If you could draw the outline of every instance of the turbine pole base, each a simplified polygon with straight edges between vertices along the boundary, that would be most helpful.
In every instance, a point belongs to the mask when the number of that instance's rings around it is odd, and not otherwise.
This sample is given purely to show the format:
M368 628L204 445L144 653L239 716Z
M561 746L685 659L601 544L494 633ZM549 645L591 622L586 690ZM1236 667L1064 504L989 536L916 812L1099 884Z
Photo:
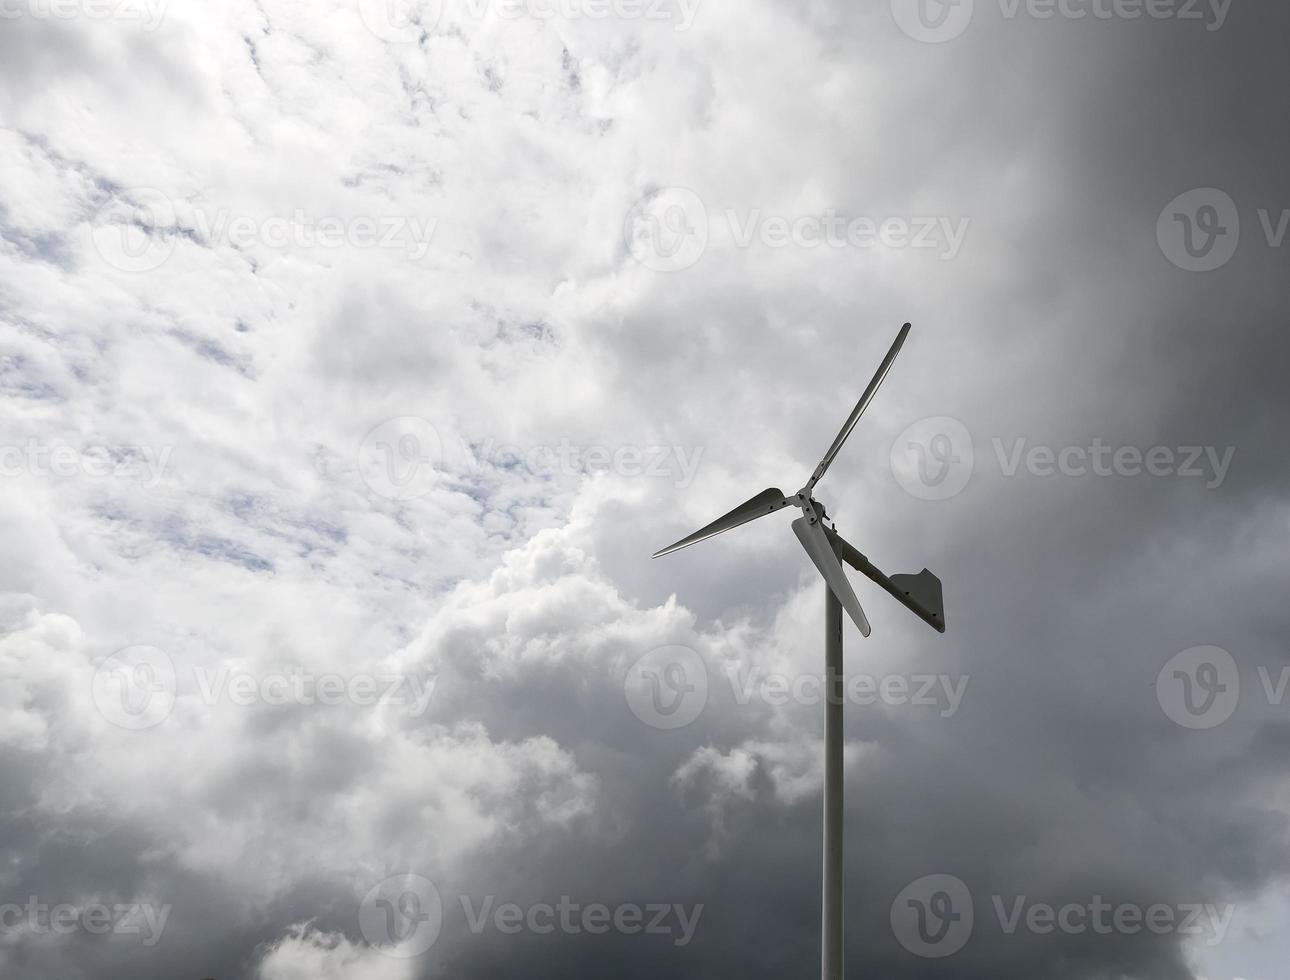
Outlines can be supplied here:
M825 687L825 752L823 818L823 868L821 954L821 980L843 980L843 729L844 680L843 675L843 606L830 587L826 584Z

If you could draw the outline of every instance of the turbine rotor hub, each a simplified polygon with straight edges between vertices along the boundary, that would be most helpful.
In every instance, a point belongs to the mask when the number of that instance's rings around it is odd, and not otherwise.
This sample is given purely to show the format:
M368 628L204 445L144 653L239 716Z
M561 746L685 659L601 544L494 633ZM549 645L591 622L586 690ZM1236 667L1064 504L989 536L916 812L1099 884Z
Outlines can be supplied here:
M809 518L811 523L822 522L828 518L824 505L812 497L810 489L805 487L793 496L793 504L801 509L805 516Z

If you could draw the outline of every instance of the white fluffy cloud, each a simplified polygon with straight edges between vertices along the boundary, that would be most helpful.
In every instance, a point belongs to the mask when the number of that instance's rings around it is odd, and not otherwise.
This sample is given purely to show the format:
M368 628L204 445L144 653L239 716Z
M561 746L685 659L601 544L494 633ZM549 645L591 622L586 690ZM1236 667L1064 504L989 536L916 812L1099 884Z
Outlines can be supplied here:
M412 980L417 974L414 960L393 958L370 946L356 945L337 935L326 936L303 929L294 930L265 953L259 965L259 980Z

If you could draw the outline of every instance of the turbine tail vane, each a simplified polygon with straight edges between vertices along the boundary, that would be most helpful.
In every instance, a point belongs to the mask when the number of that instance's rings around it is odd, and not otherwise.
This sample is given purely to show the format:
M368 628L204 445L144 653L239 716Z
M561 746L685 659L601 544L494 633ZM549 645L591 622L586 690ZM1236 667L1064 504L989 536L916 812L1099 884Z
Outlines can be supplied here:
M947 631L941 581L935 574L925 568L917 574L895 574L888 576L875 566L849 542L834 530L827 530L826 534L834 545L841 560L864 574L917 616L940 633Z

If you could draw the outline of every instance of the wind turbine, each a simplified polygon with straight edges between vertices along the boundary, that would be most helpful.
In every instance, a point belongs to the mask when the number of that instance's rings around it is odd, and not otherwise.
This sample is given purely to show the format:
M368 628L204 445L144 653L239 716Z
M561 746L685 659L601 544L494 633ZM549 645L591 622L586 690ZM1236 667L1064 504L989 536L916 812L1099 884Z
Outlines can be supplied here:
M823 859L821 980L843 980L842 872L843 762L842 707L843 698L842 633L843 608L864 636L868 638L872 629L843 569L842 560L865 575L940 633L946 631L941 581L926 568L917 574L885 575L831 526L823 505L812 494L883 382L912 327L906 322L859 400L804 487L791 497L774 488L766 489L708 525L654 554L656 559L786 507L796 506L803 514L791 523L794 532L826 583L825 628L825 765L823 823Z

